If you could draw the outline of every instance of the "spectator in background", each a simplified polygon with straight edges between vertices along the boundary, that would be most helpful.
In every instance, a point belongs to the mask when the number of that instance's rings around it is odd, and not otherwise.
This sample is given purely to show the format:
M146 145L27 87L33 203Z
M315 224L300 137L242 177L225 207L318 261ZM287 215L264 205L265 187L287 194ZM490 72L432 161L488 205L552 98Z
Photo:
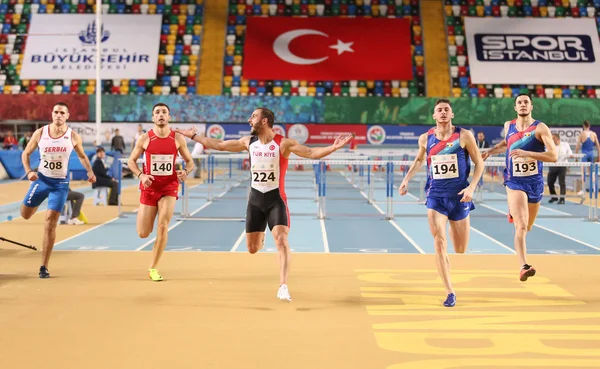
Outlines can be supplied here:
M32 133L31 131L27 131L21 139L19 139L19 143L23 150L24 150L31 139Z
M96 177L96 182L92 184L92 188L103 187L108 187L111 189L108 201L108 205L118 205L118 180L108 175L107 170L104 163L104 159L106 155L104 148L98 147L96 150L96 159L93 164L92 168L94 173Z
M120 133L119 129L115 129L113 139L112 137L111 146L111 150L121 152L119 153L123 154L125 149L125 145L123 136L120 135Z
M81 225L85 223L78 219L85 197L83 193L74 191L69 188L68 196L66 200L71 202L72 211L71 218L67 222L67 224L72 225Z
M7 132L3 142L3 148L7 150L13 149L14 147L18 148L18 142L16 138L14 137L13 132L9 130Z
M352 151L356 150L358 145L355 133L352 133L352 138L349 144L349 150Z
M144 130L142 125L140 124L138 124L137 131L134 136L132 144L132 151L134 147L135 149L135 145L140 136L141 136L146 133L146 130Z
M547 178L549 191L552 196L548 203L553 203L558 201L558 204L565 204L566 185L565 180L567 169L566 167L551 166L549 170ZM567 142L561 142L560 138L558 134L553 134L552 137L558 152L558 158L557 163L566 163L568 158L573 156L571 148ZM555 183L558 176L560 191L560 198L556 198Z
M483 149L489 148L489 144L485 138L485 134L481 131L477 133L477 146L480 150Z

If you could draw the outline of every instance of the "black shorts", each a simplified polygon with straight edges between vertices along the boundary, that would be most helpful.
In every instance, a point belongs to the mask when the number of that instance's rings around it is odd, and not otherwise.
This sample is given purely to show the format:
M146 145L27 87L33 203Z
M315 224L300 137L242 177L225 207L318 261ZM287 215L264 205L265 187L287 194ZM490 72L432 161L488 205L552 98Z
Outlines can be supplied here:
M281 196L279 189L272 190L268 192L263 193L251 187L246 216L246 232L264 232L268 223L270 231L277 225L281 225L289 227L290 224L289 213L285 197Z

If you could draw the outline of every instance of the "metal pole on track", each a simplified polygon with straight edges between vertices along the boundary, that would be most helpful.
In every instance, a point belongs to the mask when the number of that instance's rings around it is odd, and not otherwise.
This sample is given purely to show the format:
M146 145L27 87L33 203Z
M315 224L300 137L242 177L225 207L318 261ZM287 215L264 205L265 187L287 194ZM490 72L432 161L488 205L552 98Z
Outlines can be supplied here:
M102 36L101 32L102 28L102 16L101 18L102 10L102 0L96 0L96 20L95 24L96 28L96 56L96 88L95 90L96 94L95 98L96 104L95 119L96 117L96 145L101 145L100 136L101 138L101 93L102 89L101 68L101 42Z
M595 163L594 166L596 168L595 173L596 171L596 177L595 175L596 180L596 184L594 186L594 200L595 198L594 205L594 219L597 220L598 220L598 163Z
M122 214L122 203L121 205L122 199L122 162L120 158L119 157L117 166L119 175L118 176L118 216L119 218L123 217Z

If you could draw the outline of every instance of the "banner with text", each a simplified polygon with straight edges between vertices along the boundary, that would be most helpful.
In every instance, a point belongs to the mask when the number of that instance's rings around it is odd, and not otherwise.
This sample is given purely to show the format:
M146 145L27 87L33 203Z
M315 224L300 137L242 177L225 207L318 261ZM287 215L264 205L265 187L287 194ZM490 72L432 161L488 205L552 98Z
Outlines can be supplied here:
M366 134L368 143L372 145L389 145L393 144L402 145L413 145L417 149L419 136L426 132L433 126L404 126L382 125L369 125ZM495 144L503 139L503 126L467 126L465 128L470 130L476 138L479 132L483 133L485 141L491 146Z
M97 44L95 14L46 14L32 13L20 77L24 79L94 79L96 75L96 50ZM99 37L101 46L101 74L103 79L156 79L162 19L162 15L102 14L103 21Z
M542 19L465 17L466 44L468 53L470 77L473 84L511 84L524 85L528 84L561 85L600 85L600 45L595 18L546 18Z
M366 144L366 136L367 126L363 125L344 125L322 124L290 124L286 126L288 137L297 141L301 144L332 144L340 134L353 133L355 134L355 139L357 144Z
M402 99L398 98L370 97L357 98L349 97L325 97L325 123L356 123L385 125L390 124L403 124L412 125L417 124L434 125L432 115L437 98L412 98ZM546 123L550 126L581 126L584 120L590 120L592 125L600 124L600 99L549 99L533 98L533 117ZM502 126L504 122L516 118L516 113L514 109L514 102L512 98L450 98L451 103L454 114L453 123L457 125L497 125Z

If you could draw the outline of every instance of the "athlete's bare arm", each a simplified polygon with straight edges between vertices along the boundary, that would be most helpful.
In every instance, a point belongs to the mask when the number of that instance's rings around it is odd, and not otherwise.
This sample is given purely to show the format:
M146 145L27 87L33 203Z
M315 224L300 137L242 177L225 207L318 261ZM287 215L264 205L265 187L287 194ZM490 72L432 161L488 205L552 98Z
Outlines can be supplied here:
M91 164L83 148L82 139L79 134L72 130L72 140L74 145L74 149L77 154L79 159L81 163L87 171L88 178L88 182L92 182L92 183L96 182L96 178L93 171Z
M510 154L511 158L527 157L544 162L556 162L558 158L558 152L555 145L553 141L551 132L547 125L541 122L536 128L535 132L536 138L541 139L544 144L546 148L546 152L534 152L522 150L520 149L512 150Z
M308 147L298 143L297 141L293 139L285 138L282 143L283 156L287 158L291 152L302 158L315 159L319 159L325 157L338 150L348 143L353 137L351 134L340 134L335 140L332 145L325 147Z
M582 143L583 138L583 134L580 134L578 137L575 149L575 153L579 153L580 148Z
M201 143L205 149L213 149L218 151L239 152L247 150L249 145L250 136L246 136L241 138L237 140L221 140L210 138L197 134L195 128L193 127L185 130L177 129L176 128L176 132L181 134L186 137L192 139L193 141Z
M408 184L414 175L419 171L423 164L426 158L427 133L424 133L419 137L418 142L418 152L413 163L410 168L400 186L399 187L399 191L400 195L405 195L408 191Z
M37 149L39 140L40 140L43 128L38 128L33 134L25 149L22 154L22 163L26 174L28 179L33 181L37 180L37 173L33 172L30 165L30 157L33 152Z
M184 181L189 173L191 173L194 169L194 164L192 156L187 147L187 143L184 136L180 134L176 133L175 135L175 139L179 147L179 153L183 159L185 163L185 170L177 171L178 178L180 181Z
M508 120L504 125L504 139L498 143L492 148L482 153L482 159L485 161L489 156L505 152L507 148L506 133L507 135L508 126L510 122Z
M462 200L468 202L472 200L472 196L474 191L478 184L483 174L484 168L484 162L482 156L478 147L474 136L470 130L461 130L461 135L460 140L464 143L464 147L467 151L471 160L474 162L475 166L475 172L474 170L472 181L468 187L459 193L464 195Z
M137 161L144 150L144 146L148 138L148 134L144 132L138 139L135 143L134 148L131 153L127 163L128 167L136 178L139 178L143 171L140 170L137 164Z
M404 181L408 182L413 178L416 173L418 173L426 159L427 132L419 136L418 143L418 152L413 163L409 169L405 177Z
M598 157L597 161L600 162L600 144L598 140L598 138L595 132L592 132L591 134L596 147L598 153Z

